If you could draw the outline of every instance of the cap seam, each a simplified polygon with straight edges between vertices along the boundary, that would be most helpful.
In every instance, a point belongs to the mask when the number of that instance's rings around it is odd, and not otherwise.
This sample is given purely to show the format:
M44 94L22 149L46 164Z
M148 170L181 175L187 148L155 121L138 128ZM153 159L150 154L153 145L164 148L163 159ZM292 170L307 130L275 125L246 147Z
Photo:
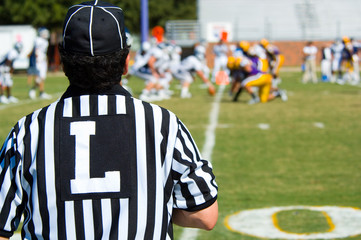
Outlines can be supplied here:
M65 28L64 26L63 37L63 46L65 49L65 41L66 31L68 27L68 25L74 15L78 12L84 8L86 8L86 6L84 6L78 5L81 6L80 8L75 11L71 15L66 23Z
M92 56L94 56L93 42L92 35L92 31L93 23L92 25L93 19L94 6L91 7L90 15L89 30L89 39L90 37L89 41L91 53Z
M123 42L120 26L118 20L114 15L114 14L107 10L107 9L103 7L98 7L101 9L105 12L111 15L112 17L115 21L117 25L118 33L120 40L121 44L120 46L122 50L123 48Z

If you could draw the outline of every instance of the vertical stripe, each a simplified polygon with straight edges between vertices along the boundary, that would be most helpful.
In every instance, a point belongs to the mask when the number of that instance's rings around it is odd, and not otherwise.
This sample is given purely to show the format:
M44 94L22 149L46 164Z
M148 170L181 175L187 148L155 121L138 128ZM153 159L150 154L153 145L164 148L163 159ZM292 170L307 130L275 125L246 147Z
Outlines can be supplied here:
M135 239L144 239L147 212L147 207L144 203L148 202L147 189L147 185L148 185L146 177L147 175L147 168L146 149L139 147L137 149L137 177L138 181L137 186L138 202L137 225L137 230ZM143 105L141 101L135 99L134 102L135 111L136 131L136 146L144 146L147 148L145 137L146 136L145 127L145 116L144 109Z
M84 219L83 217L84 225L85 239L89 240L94 239L94 230L93 213L92 200L83 200L83 213Z
M103 234L101 239L107 240L110 239L110 231L112 218L111 207L111 200L109 199L101 199L101 212L102 214L101 219L102 217Z
M116 96L114 95L109 95L108 98L108 109L107 111L110 116L118 114L116 112Z
M155 137L156 131L155 126L162 122L155 122L153 110L150 104L144 102L145 118L145 124L146 128L145 137L147 149L146 150L147 154L146 159L147 171L146 179L147 177L147 217L146 224L147 222L146 229L144 239L152 239L154 232L155 217L156 195L156 184L157 186L156 179L156 152Z
M89 99L89 95L82 95L84 96L80 96L80 102L81 106L80 111L81 116L89 116L90 114Z
M161 129L159 130L162 136L162 140L160 144L161 158L161 159L162 166L165 160L165 155L167 152L167 148L169 133L169 112L166 110L162 108L161 111L162 112L154 115L156 116L161 115ZM158 122L158 120L155 120L155 122Z
M54 142L54 117L56 104L53 104L49 106L46 117L45 125L44 130L45 128L45 157L46 161L44 161L45 166L45 170L46 180L45 179L46 187L46 191L48 198L48 206L47 206L49 213L49 222L50 230L49 228L50 239L56 239L58 234L57 223L57 214L56 196L55 173L55 168L54 147L55 143Z
M126 114L126 107L125 96L117 95L116 94L117 102L117 106L116 106L117 108L116 113L119 114Z
M27 205L28 210L27 210L25 215L30 215L33 211L33 204L28 203L31 202L30 186L32 186L34 181L35 181L31 171L30 170L32 162L32 148L30 132L30 127L32 119L32 117L35 113L32 114L27 116L25 121L25 125L23 128L25 129L24 140L23 138L24 144L24 153L23 160L24 178L27 182L28 183L27 198L26 200L28 200ZM24 230L28 233L25 237L31 239L35 238L34 233L34 226L33 221L28 221L30 222L25 222Z
M119 199L115 198L111 199L110 198L111 204L111 212L112 222L111 220L112 225L110 231L109 239L119 239L119 224L120 208L120 204Z
M93 230L94 234L93 238L96 239L101 239L103 235L103 220L102 214L103 216L102 209L102 202L101 204L102 199L93 199L89 201L93 202L92 203L93 223Z
M127 113L130 119L129 121L130 125L131 133L129 136L130 148L129 147L130 159L130 167L131 173L133 177L133 182L131 183L132 187L132 196L127 202L127 210L123 207L120 208L120 211L127 211L128 220L125 222L127 227L128 227L127 232L127 239L131 240L135 239L137 228L137 217L139 209L138 208L138 191L137 187L139 180L137 177L137 150L138 150L137 146L136 133L137 129L136 124L136 118L135 107L134 103L135 99L131 98L126 98L126 107Z
M32 207L33 205L32 214L32 219L34 223L34 233L38 235L42 235L42 227L43 223L40 214L38 196L38 188L34 186L31 197ZM29 170L33 177L33 186L38 184L37 183L38 179L37 178L37 174L33 174L37 171L36 167L37 163L36 157L37 149L37 141L31 140L31 159L32 163ZM39 111L35 112L34 112L30 126L30 136L31 138L35 137L39 135L39 128L38 121L37 116L38 118Z
M171 172L174 147L175 142L174 141L176 138L178 130L178 123L177 119L174 114L169 114L169 122L167 127L168 129L168 141L166 147L166 151L165 160L163 164L163 169L162 167L164 177L163 184L165 193L164 194L165 197L164 202L164 209L162 229L162 239L165 239L167 232L172 238L173 234L171 220L169 213L172 212L173 206L173 198L172 194L173 188L173 179L170 175L170 171Z
M66 201L65 204L65 216L66 222L65 220L66 228L66 233L67 239L76 239L76 228L74 210L74 202L72 201Z
M65 117L71 117L72 115L72 99L70 98L66 98L65 100L64 98L64 102L63 115Z
M119 201L120 205L119 224L119 240L126 240L130 238L131 237L128 232L128 228L131 227L135 227L130 225L128 219L132 216L129 216L129 211L128 213L129 207L129 200L127 199L120 199Z
M98 114L101 115L106 115L108 112L108 97L105 95L102 95L98 96Z
M43 108L39 113L38 117L39 131L38 135L36 159L37 177L38 181L37 182L38 193L39 209L43 224L42 227L42 236L48 239L50 230L49 227L49 212L47 208L48 202L46 191L46 184L45 161L45 156L46 146L45 148L46 141L45 136L46 132L45 125L46 115L48 108Z
M161 131L162 121L163 117L161 109L153 106L154 116L154 122L156 123L154 126L155 152L155 173L156 180L154 185L156 186L155 193L155 205L153 208L155 209L154 214L155 212L154 221L154 233L151 239L161 239L162 221L164 206L164 198L163 191L164 193L163 185L163 181L164 177L161 171L162 167L161 156L161 145L163 138Z
M74 97L76 98L72 98L72 117L77 117L81 116L81 107L80 98L78 97Z
M56 197L57 204L58 218L57 222L58 228L58 239L67 239L66 217L65 202L61 200L61 192L60 173L59 169L61 168L61 164L59 159L60 149L60 144L54 144L54 151L55 171ZM60 121L59 121L62 116L63 112L64 102L60 100L57 105L55 110L54 129L54 142L60 142ZM73 222L72 229L75 225L74 217ZM75 239L75 229L74 231L74 235L72 235ZM71 213L73 214L73 209Z
M75 222L76 238L74 239L81 239L79 240L85 239L85 235L84 231L86 231L84 227L85 223L84 223L83 206L83 201L79 200L75 200L77 201L74 201L74 207L73 209L75 217Z
M90 102L90 116L97 116L99 115L98 106L98 96L96 95L91 95L89 96Z

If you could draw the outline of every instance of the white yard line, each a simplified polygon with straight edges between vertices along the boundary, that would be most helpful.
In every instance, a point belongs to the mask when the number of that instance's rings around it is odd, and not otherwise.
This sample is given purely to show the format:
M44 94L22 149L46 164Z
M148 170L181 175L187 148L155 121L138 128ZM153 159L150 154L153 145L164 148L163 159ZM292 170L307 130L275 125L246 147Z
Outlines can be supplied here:
M38 98L34 99L32 99L18 100L20 101L16 103L12 103L6 104L0 103L0 110L4 110L5 109L19 106L28 104L37 102L44 101L44 99ZM52 98L48 100L53 100L58 98L63 94L61 93L54 93L56 94L52 94Z
M216 96L212 105L212 108L210 112L209 119L209 123L207 127L207 129L205 133L205 142L201 153L203 158L211 162L212 162L212 155L213 149L215 145L215 132L218 122L218 118L220 106L220 102L222 98L223 93L225 89L225 85L220 85ZM180 240L194 240L197 238L199 229L189 228L185 228L182 233Z

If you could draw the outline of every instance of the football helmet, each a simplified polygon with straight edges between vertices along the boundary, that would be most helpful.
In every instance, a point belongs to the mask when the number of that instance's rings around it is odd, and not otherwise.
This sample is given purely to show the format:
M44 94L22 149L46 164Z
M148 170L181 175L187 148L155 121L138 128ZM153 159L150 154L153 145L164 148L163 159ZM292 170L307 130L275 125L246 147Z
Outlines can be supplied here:
M241 41L239 44L240 48L245 52L249 52L248 51L250 47L250 43L247 41Z
M264 38L260 40L260 45L261 45L266 48L269 44L269 41L266 39Z

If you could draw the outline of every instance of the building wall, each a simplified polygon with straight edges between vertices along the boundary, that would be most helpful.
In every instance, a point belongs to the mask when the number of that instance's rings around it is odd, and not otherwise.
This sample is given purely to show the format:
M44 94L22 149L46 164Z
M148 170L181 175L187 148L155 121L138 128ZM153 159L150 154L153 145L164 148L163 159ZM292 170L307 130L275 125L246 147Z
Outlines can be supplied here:
M306 44L307 41L273 41L272 44L276 45L279 49L281 53L285 56L285 59L284 66L300 66L303 62L302 52L303 48ZM322 57L321 50L324 47L331 44L333 42L331 41L314 41L315 46L318 48L317 59L317 64L319 65ZM213 47L216 43L211 43L207 45L207 50L206 54L207 58L207 63L210 68L213 68L214 55L212 52ZM236 42L231 42L227 44L229 45L233 45L237 43ZM251 45L258 42L254 42L250 41Z
M217 31L224 27L229 29L229 41L252 40L258 40L265 38L276 41L286 41L291 40L295 41L312 40L332 40L347 35L361 40L361 0L255 0L198 0L198 19L201 25L201 36L209 41L216 41L217 37Z

